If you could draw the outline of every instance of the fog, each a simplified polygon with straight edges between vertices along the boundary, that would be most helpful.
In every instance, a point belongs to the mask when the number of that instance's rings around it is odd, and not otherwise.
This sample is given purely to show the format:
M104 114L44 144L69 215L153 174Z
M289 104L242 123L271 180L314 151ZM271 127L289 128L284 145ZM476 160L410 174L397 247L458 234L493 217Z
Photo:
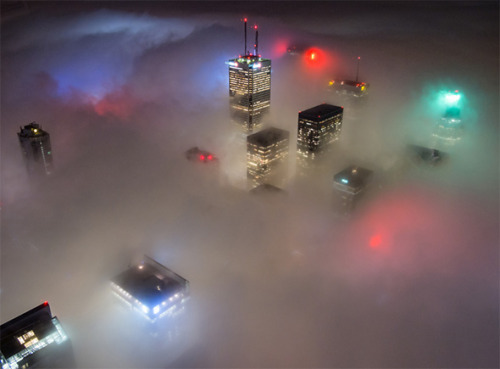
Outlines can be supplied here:
M499 367L499 202L498 169L499 35L498 2L381 3L355 2L205 2L28 3L25 8L3 12L1 27L1 323L5 322L47 300L70 336L78 368L257 367L412 367ZM241 137L232 130L229 117L227 61L243 52L242 16L259 25L259 52L272 60L271 112L266 124L290 130L290 173L284 194L251 195L245 187L244 149ZM162 320L153 327L111 295L109 280L145 253L189 280L192 294L185 313L174 320ZM361 56L359 78L371 84L367 105L359 109L346 102L342 136L320 171L302 179L295 171L297 113L324 102L341 105L345 102L326 88L330 79L355 79L356 57ZM332 207L332 175L353 162L374 169L376 180L351 217L339 218ZM50 133L55 169L51 176L37 181L27 176L16 132L34 120ZM463 95L464 139L450 146L432 140L433 124L444 113L437 102L440 92L458 89ZM405 148L408 143L438 148L448 154L448 161L436 166L418 165L406 159ZM188 162L183 153L194 145L211 151L220 159L217 165ZM307 62L303 55L289 55L285 49L292 44L318 48L321 57L316 64Z

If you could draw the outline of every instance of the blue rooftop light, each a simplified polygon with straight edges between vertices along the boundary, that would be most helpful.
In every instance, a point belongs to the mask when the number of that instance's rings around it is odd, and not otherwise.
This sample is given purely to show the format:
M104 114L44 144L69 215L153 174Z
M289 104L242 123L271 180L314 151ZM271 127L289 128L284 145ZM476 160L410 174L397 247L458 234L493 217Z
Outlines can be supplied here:
M347 179L343 178L341 180L342 183L348 184L349 182Z

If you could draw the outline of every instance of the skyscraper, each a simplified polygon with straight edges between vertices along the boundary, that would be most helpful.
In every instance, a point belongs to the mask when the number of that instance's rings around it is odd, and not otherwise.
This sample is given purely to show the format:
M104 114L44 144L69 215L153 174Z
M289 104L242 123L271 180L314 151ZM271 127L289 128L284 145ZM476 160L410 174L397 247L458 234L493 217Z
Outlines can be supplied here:
M299 161L313 159L318 155L327 150L330 144L338 139L341 132L343 117L343 107L336 106L328 104L322 104L298 113L298 126L297 149Z
M353 210L372 177L373 171L362 167L351 165L334 175L333 182L334 192L334 202L337 207L338 212L343 215L348 215Z
M257 26L255 26L256 34L253 54L247 50L247 19L244 20L245 32L245 45L244 54L227 62L229 66L229 88L231 119L246 133L251 133L259 129L262 125L263 118L270 108L271 82L271 60L262 58L258 53L258 33Z
M19 129L18 135L24 160L29 174L32 175L48 175L52 173L52 153L49 133L41 129L39 125L35 122L33 122Z
M289 132L278 128L271 127L250 135L247 138L247 177L251 180L254 187L265 183L276 185L281 185L285 183L287 172L287 162L289 147Z
M75 365L71 342L62 327L57 317L52 316L48 302L44 303L1 325L0 330L0 335L1 341L0 351L1 369L35 368L69 368Z

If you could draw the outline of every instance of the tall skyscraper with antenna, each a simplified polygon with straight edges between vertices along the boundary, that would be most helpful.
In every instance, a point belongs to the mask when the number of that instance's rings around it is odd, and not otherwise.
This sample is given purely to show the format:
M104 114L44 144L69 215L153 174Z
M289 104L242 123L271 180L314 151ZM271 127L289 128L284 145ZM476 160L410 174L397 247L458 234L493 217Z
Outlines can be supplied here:
M244 53L237 58L228 61L229 69L229 90L231 119L247 134L254 132L260 129L262 125L263 118L270 108L271 86L271 60L263 58L258 54L258 28L254 25L255 33L255 41L253 54L247 48L247 20L245 17L244 22L244 34L245 36Z

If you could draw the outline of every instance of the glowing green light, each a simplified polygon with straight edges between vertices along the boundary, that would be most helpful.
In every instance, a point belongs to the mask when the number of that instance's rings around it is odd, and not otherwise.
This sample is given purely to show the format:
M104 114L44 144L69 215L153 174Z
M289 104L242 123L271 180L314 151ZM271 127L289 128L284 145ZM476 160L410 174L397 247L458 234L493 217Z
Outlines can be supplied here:
M446 93L444 97L446 103L450 105L452 105L456 104L460 100L461 96L458 92L459 91L457 91L450 93Z

